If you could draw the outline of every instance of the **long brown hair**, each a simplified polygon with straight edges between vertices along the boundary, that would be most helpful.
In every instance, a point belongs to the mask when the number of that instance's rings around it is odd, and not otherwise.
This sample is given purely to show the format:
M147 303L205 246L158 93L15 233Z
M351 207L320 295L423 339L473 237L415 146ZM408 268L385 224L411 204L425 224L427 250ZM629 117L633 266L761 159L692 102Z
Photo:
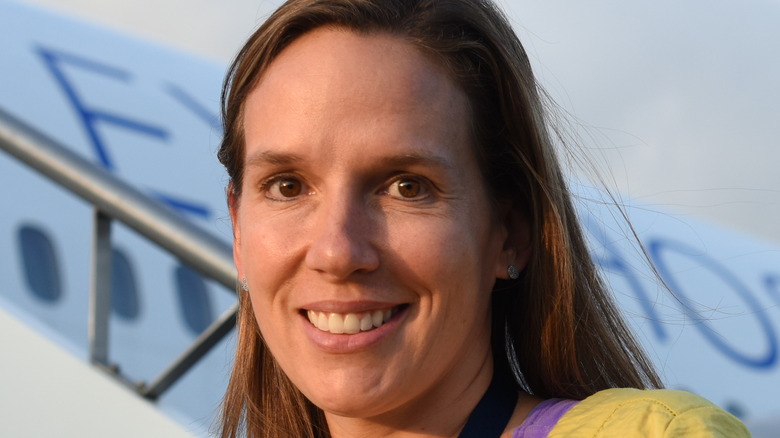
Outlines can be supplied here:
M290 0L277 10L250 38L229 69L222 95L224 132L219 158L229 173L228 198L235 203L240 193L244 160L243 107L247 96L276 56L297 37L320 26L334 26L365 34L386 33L405 40L441 64L468 96L472 121L472 129L482 172L497 203L509 204L531 224L532 256L520 281L497 281L493 291L493 353L496 372L514 377L518 388L539 396L581 399L608 387L660 388L660 380L621 318L589 255L553 145L538 85L532 73L525 51L502 13L487 0ZM222 437L236 437L244 430L249 437L329 437L323 413L297 390L274 360L263 341L248 296L240 299L238 344L233 372L223 404Z

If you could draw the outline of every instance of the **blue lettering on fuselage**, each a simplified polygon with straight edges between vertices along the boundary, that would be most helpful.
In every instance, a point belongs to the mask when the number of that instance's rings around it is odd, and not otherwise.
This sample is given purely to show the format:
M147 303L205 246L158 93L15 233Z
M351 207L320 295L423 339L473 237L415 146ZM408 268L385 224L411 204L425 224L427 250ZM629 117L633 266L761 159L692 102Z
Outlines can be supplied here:
M648 250L660 274L678 297L686 314L695 322L695 326L714 347L731 359L744 365L757 368L769 368L777 363L777 337L773 326L764 309L747 286L725 266L706 254L697 251L693 248L678 241L670 239L654 239L649 242ZM714 331L708 323L706 318L702 318L694 309L694 304L689 298L666 261L664 254L673 252L691 259L699 266L718 276L724 284L745 302L749 310L749 314L755 318L763 332L766 345L766 351L757 355L748 355L726 342L724 338Z
M157 139L162 144L168 143L171 134L165 127L149 122L135 119L107 109L93 107L86 101L75 85L68 71L68 67L78 69L91 74L100 75L132 86L133 76L126 70L72 54L39 46L34 48L74 109L86 133L99 164L108 171L116 172L117 164L110 154L106 142L100 134L98 128L99 123L106 123L143 135ZM193 113L217 132L221 133L219 118L215 116L183 89L175 85L165 84L163 88L165 92L184 108ZM177 195L165 194L158 190L153 190L151 195L180 212L206 219L211 216L211 211L205 203L186 199Z
M67 65L91 72L91 73L109 77L118 81L129 83L133 77L129 73L123 70L74 55L48 49L39 46L36 50L53 76L64 92L80 118L101 165L108 170L115 170L115 165L101 136L96 126L98 122L108 123L117 126L165 141L169 138L169 132L162 127L146 122L131 119L122 115L97 108L93 108L84 102L70 80L64 67Z
M760 302L747 286L727 267L704 253L700 252L679 241L667 238L651 238L646 241L649 256L659 275L674 294L687 317L694 321L697 328L707 341L719 352L740 365L758 369L767 370L777 365L778 359L778 338L771 320ZM690 299L666 259L670 252L685 257L698 266L713 274L731 291L747 304L748 312L740 317L751 317L755 319L762 335L764 349L758 353L745 353L729 343L711 327L707 319L697 312L694 302ZM592 221L586 221L589 232L601 246L598 253L593 254L594 260L603 270L622 276L638 299L644 314L644 319L650 323L653 333L658 341L668 341L668 336L654 305L638 276L638 271L629 264L625 257L610 240L604 230ZM767 292L780 308L780 275L766 274L763 279Z

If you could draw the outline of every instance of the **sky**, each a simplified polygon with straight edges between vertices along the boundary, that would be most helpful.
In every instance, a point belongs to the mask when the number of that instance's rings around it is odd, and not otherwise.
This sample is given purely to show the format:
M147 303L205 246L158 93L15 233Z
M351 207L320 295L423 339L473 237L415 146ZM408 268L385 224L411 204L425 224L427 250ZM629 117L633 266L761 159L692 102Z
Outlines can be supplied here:
M614 0L500 0L529 54L539 80L559 107L562 125L571 138L571 156L563 154L568 164L589 161L600 177L619 192L624 203L663 211L676 216L702 218L780 243L780 60L780 1L776 0L651 0L620 1ZM255 27L281 2L277 0L153 0L24 0L71 14L227 64Z

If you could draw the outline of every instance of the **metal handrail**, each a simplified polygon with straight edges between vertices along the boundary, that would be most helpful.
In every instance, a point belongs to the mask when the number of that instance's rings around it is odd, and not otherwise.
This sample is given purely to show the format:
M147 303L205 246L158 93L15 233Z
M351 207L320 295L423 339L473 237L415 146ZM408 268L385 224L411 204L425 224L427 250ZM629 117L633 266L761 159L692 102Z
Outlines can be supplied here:
M166 206L87 160L0 108L0 148L38 172L94 206L95 212L89 330L90 358L95 365L134 387L137 392L146 398L155 399L161 394L203 356L207 351L227 334L235 324L235 305L208 327L191 346L151 383L132 384L120 375L116 367L110 365L108 359L108 316L110 309L111 262L110 239L111 220L118 220L203 274L231 290L235 290L236 274L230 245L194 225Z

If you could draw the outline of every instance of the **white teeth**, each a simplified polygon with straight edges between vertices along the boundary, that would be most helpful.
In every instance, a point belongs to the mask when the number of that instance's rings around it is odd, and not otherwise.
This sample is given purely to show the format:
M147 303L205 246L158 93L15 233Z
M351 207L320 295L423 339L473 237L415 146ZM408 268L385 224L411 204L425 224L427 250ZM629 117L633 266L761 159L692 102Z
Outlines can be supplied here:
M379 310L372 312L372 323L374 327L380 327L383 323L383 311Z
M347 314L343 321L344 333L352 334L360 332L360 320L356 314L351 313Z
M331 313L328 319L329 329L328 331L335 334L339 334L344 333L344 318L340 315L335 313Z
M393 315L393 309L379 310L362 314L352 313L343 314L319 312L312 310L307 311L307 316L312 325L316 327L320 330L336 334L355 334L363 331L367 331L381 326L388 321Z
M319 313L316 326L321 330L324 331L328 331L329 327L329 319L326 313Z
M369 314L365 314L362 319L361 317L360 324L360 329L361 331L365 331L369 330L373 328L373 324L371 315Z

